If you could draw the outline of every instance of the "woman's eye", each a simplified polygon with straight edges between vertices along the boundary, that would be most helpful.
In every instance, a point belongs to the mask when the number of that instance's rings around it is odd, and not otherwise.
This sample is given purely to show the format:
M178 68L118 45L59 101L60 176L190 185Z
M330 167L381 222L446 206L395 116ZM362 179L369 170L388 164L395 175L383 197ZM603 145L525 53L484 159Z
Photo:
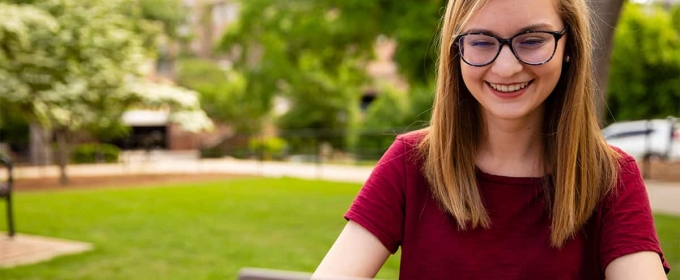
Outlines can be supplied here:
M474 41L470 43L472 45L470 46L482 48L494 46L495 45L493 42L487 41Z
M545 40L541 38L536 38L532 39L525 39L520 42L520 45L524 47L534 47L539 46L545 43Z

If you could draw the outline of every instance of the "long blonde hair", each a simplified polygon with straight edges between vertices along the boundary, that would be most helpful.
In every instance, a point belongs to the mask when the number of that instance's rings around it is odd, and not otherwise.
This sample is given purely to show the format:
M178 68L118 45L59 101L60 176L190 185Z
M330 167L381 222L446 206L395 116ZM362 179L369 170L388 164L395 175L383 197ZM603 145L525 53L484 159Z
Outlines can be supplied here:
M568 28L565 53L571 57L571 62L565 65L557 86L545 101L542 158L544 163L546 198L552 221L550 242L553 247L561 247L578 231L591 216L602 198L615 186L618 169L618 154L608 146L601 135L596 113L595 92L593 76L591 32L589 10L584 0L556 0L558 12ZM424 160L423 171L431 186L432 192L445 210L455 217L461 230L478 227L489 228L491 224L476 183L475 156L486 128L480 112L480 106L467 89L460 75L460 60L451 49L452 34L460 34L462 26L489 0L450 0L442 23L436 94L430 124L418 149Z

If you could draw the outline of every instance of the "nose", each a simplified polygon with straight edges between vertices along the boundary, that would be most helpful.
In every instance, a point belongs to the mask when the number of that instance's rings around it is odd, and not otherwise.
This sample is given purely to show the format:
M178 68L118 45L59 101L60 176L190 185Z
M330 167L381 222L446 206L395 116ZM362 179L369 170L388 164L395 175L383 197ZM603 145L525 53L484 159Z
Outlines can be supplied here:
M508 45L502 47L500 52L497 58L492 64L491 71L500 77L510 77L521 71L523 68L522 62L517 59L512 52Z

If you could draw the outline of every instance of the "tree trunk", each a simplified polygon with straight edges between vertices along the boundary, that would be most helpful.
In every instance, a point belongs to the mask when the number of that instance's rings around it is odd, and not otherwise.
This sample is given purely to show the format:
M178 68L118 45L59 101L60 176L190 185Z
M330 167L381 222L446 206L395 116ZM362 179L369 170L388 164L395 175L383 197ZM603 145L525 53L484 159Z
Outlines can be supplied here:
M593 36L595 49L593 54L594 58L597 89L596 94L596 102L598 110L598 116L600 120L600 124L603 125L609 110L606 109L607 95L607 90L609 75L610 60L613 43L614 30L617 24L624 0L589 0L590 8L594 11L594 19L595 23Z
M58 146L58 161L60 172L60 182L62 186L68 185L67 168L68 158L69 154L69 150L67 138L67 130L63 129L55 130L55 134Z
M32 165L48 165L52 164L53 159L53 154L51 144L51 135L50 131L46 129L36 122L30 122L30 149L30 157Z

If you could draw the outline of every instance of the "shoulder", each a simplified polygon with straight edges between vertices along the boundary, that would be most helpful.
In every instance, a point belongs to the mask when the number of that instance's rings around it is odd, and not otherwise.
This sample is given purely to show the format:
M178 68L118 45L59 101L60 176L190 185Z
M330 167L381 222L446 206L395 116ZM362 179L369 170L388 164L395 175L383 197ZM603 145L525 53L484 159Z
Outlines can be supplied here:
M396 173L391 175L406 176L408 177L415 173L411 171L419 171L422 164L423 160L419 147L427 133L427 129L420 129L422 130L413 131L397 135L395 140L383 155L376 165L374 169L373 173L378 174L387 172Z
M628 154L619 148L614 146L609 146L616 154L618 157L617 189L622 185L629 184L629 183L639 181L637 180L631 180L641 176L637 162L634 157Z
M641 202L645 202L648 200L647 196L645 183L643 179L637 162L635 158L620 149L616 147L610 146L613 151L617 154L618 166L614 188L605 196L605 202L603 206L607 209L621 207L625 205L633 206Z
M609 145L610 149L612 150L618 155L619 165L621 167L631 162L635 162L635 158L628 154L618 147Z
M393 154L396 155L403 156L405 161L417 164L422 157L420 153L419 148L420 144L424 141L427 135L427 128L422 129L401 134L397 136L393 145L392 149L400 151L398 154Z
M423 129L407 132L403 134L398 135L396 138L397 141L400 141L409 146L414 147L416 147L424 140L427 135L428 131L428 128L423 128Z

